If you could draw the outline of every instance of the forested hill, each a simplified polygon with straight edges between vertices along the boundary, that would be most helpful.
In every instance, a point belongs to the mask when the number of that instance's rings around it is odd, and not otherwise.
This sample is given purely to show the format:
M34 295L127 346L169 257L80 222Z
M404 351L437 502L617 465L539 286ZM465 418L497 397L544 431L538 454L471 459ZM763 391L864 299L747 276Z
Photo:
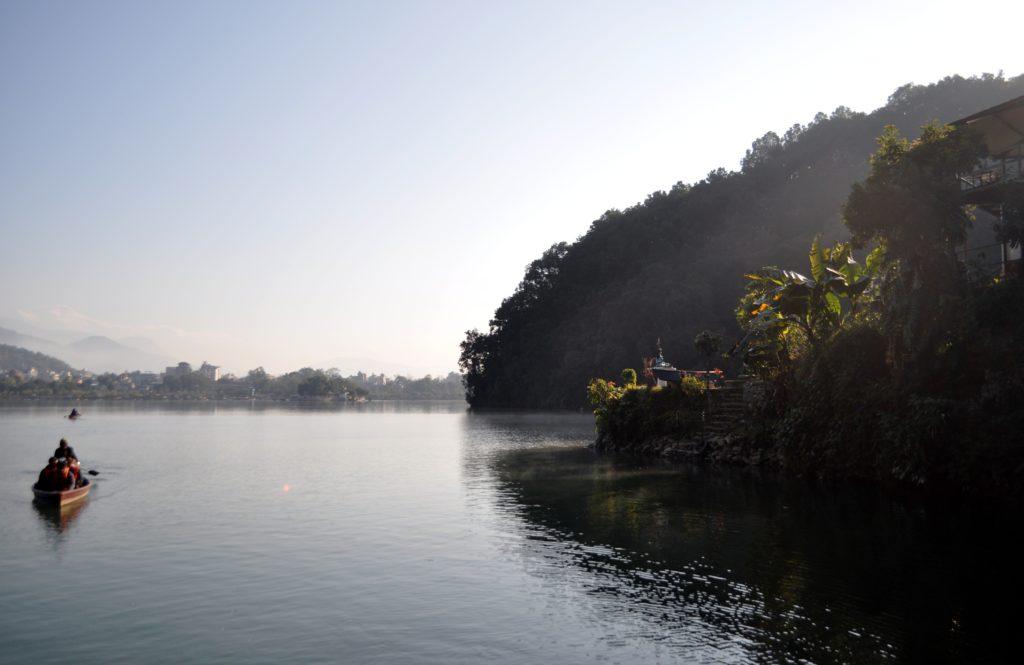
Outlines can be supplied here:
M558 408L583 406L587 381L594 376L616 376L623 367L639 368L643 357L653 355L658 337L668 358L684 368L698 365L692 339L703 328L719 332L728 347L739 333L732 314L743 287L743 275L764 265L803 267L809 245L816 233L830 241L847 235L838 215L853 183L867 175L867 161L884 126L892 123L904 134L916 138L920 126L932 120L950 121L1024 93L1024 77L985 76L968 78L950 77L929 86L906 85L893 92L885 106L867 115L841 106L830 115L818 113L808 126L795 125L780 136L771 132L753 142L738 171L714 170L700 182L653 193L641 205L604 213L577 242L556 244L529 265L520 286L497 309L487 332L471 331L462 346L467 398L473 406Z
M10 345L0 344L0 371L11 371L28 372L34 368L40 372L65 372L71 369L68 364L56 358L36 352Z

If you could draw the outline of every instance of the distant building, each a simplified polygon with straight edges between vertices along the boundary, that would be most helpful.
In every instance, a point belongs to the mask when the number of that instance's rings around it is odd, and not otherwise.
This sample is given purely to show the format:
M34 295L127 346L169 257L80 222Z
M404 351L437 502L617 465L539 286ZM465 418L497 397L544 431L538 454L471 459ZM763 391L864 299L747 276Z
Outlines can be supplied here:
M169 366L165 368L164 376L175 377L186 376L192 373L192 369L190 364L186 362L179 362L177 366Z
M204 361L198 371L203 376L211 381L218 381L220 378L220 368Z
M137 387L149 389L159 383L160 379L158 374L150 372L134 371L130 373L131 375L131 379Z

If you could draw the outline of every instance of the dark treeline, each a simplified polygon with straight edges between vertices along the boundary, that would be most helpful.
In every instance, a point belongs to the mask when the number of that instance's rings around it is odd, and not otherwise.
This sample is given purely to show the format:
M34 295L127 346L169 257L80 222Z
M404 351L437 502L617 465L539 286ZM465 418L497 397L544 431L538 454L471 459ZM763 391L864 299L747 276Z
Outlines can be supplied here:
M875 140L889 123L913 139L929 120L949 121L1024 93L1024 77L985 76L968 78L950 77L929 86L906 85L893 92L885 106L867 115L841 106L829 115L818 113L808 125L794 125L781 136L771 132L753 142L737 172L718 168L697 184L678 183L668 192L658 191L631 209L606 211L577 242L556 244L528 266L520 286L498 307L487 331L468 332L461 359L468 401L474 406L573 407L584 405L588 380L623 367L636 367L661 338L667 357L687 368L700 363L691 341L700 330L711 329L730 343L742 335L734 318L734 305L744 291L744 274L759 265L799 266L807 262L807 248L817 235L826 243L850 237L839 216L853 184L868 174L868 158L876 147Z

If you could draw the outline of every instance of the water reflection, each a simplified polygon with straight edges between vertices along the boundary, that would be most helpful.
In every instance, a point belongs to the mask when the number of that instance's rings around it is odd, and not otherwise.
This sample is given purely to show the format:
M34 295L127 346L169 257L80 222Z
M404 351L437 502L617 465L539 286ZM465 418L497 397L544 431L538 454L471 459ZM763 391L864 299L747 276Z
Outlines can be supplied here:
M1022 577L1010 544L1019 518L977 512L969 507L899 501L873 490L822 488L739 470L667 466L598 456L579 446L551 448L529 424L522 430L502 421L471 426L471 449L466 456L467 483L493 483L494 506L521 535L516 553L534 573L555 584L577 584L606 612L633 615L650 638L669 641L688 657L756 661L871 662L898 659L952 661L970 658L1001 660L1013 632L1012 616L992 602L1008 584L1019 590ZM481 431L488 428L519 445L489 448Z
M61 507L34 499L32 504L40 521L49 532L60 535L71 528L75 521L85 509L89 502L89 496L77 502L63 507Z

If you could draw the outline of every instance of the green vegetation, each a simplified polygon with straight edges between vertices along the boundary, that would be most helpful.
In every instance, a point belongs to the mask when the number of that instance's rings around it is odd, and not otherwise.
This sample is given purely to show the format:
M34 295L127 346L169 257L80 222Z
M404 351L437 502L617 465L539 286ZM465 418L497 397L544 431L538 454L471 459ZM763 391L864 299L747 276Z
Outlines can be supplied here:
M1019 352L1024 344L1024 278L977 278L956 254L973 218L960 202L955 174L971 170L979 160L978 140L970 130L930 124L911 142L889 127L881 134L867 180L855 186L842 212L853 239L825 248L816 237L809 250L810 276L769 266L749 275L735 315L745 335L732 351L764 380L765 392L737 438L756 453L755 460L776 459L789 470L816 476L890 480L951 487L969 492L1019 496L1024 474L1024 361ZM654 400L655 389L617 388L598 379L589 385L600 436L613 437L621 450L673 431L666 423L691 422L698 407L695 402ZM712 356L717 348L708 332L694 340L701 355ZM680 426L674 437L693 436ZM853 256L856 251L867 252L863 263Z
M1018 493L1024 466L1024 443L1018 435L1024 425L1024 366L1019 351L1024 343L1024 285L1020 279L975 279L955 252L974 218L961 202L956 174L972 169L981 155L978 138L968 130L930 124L911 142L889 127L883 132L866 181L855 185L842 213L856 249L874 246L863 267L854 261L846 244L824 253L816 242L810 251L816 279L839 285L834 298L812 295L802 278L783 284L767 281L768 268L752 276L738 315L752 340L750 362L769 380L768 407L753 425L763 445L779 447L786 467L815 475L865 477L947 485L971 491L1008 495ZM786 305L796 283L802 290L798 305ZM758 344L773 352L758 353Z
M753 143L738 171L714 170L696 184L676 183L669 191L654 192L644 202L625 210L608 210L575 243L554 245L528 267L520 286L498 307L487 331L469 331L463 343L461 361L468 401L474 406L576 408L584 405L582 387L594 376L635 364L651 354L656 338L664 339L666 356L684 367L698 366L701 356L689 341L705 328L731 341L736 339L734 304L745 293L743 275L758 265L799 266L806 262L806 249L816 237L827 262L825 284L818 284L813 265L806 282L794 285L784 316L800 316L788 306L806 303L804 323L815 339L822 334L826 341L852 323L881 313L854 302L866 295L842 292L842 288L855 289L862 278L847 271L838 259L846 250L833 244L854 234L854 248L885 232L889 236L887 251L901 257L898 263L886 262L887 273L879 289L887 306L908 308L902 316L923 317L920 306L930 300L894 300L897 279L936 274L936 281L926 284L936 295L949 292L941 265L948 254L922 249L919 257L912 237L928 214L946 214L937 239L954 239L962 230L944 192L933 205L934 210L886 213L883 195L928 178L921 165L936 160L943 168L970 156L971 140L917 151L909 162L898 160L909 145L890 132L876 166L846 207L847 228L838 214L854 183L868 176L873 142L887 124L914 138L933 119L950 120L1024 93L1024 77L952 77L928 86L907 85L894 92L886 105L870 114L854 113L843 106L804 125L795 125L781 136L770 132ZM758 350L770 356L784 352L773 347L771 330ZM904 212L919 215L905 228L899 223ZM939 338L924 345L939 351ZM827 270L828 266L844 274L841 279ZM946 132L940 125L928 130L939 134ZM873 269L863 257L860 269ZM1006 234L1024 226L1007 225ZM882 331L888 340L897 330Z
M1024 93L1024 78L982 77L900 88L883 108L867 116L843 109L778 137L770 134L755 142L738 172L715 171L696 186L680 185L624 212L607 212L577 243L556 245L530 266L520 287L498 309L488 331L467 333L461 361L469 403L490 406L576 406L578 385L651 354L653 339L665 339L666 354L682 366L710 368L719 358L720 335L737 339L727 355L734 373L745 371L762 379L738 408L735 387L718 395L691 378L667 389L638 385L628 369L621 385L599 378L586 383L600 441L612 439L611 449L648 450L653 439L695 440L706 406L726 405L716 424L717 445L672 448L712 459L778 464L794 472L822 477L887 480L956 488L969 492L1019 496L1024 471L1024 279L983 276L959 252L976 222L971 207L964 206L957 174L975 169L984 153L983 140L971 130L938 123ZM1024 239L1024 191L1009 195L994 236L1018 244ZM872 156L864 143L868 131L877 139Z
M650 387L638 384L634 381L620 385L601 379L592 379L587 388L588 397L595 414L599 435L627 446L633 443L640 443L661 437L682 438L693 435L700 429L705 399L705 388L697 378L687 377L679 384L673 384L663 387ZM635 370L627 369L623 373L631 372L635 379Z
M11 345L0 344L0 371L27 373L34 369L38 372L48 372L63 373L73 370L68 364L56 358Z
M884 258L884 249L880 246L871 252L863 265L853 258L851 244L840 242L829 248L821 246L819 237L814 239L809 252L810 276L772 266L747 275L746 291L736 310L737 321L746 334L734 348L733 353L741 353L746 366L763 375L766 370L786 365L791 357L805 346L817 349L834 337L837 332L863 312L860 307L862 298Z

